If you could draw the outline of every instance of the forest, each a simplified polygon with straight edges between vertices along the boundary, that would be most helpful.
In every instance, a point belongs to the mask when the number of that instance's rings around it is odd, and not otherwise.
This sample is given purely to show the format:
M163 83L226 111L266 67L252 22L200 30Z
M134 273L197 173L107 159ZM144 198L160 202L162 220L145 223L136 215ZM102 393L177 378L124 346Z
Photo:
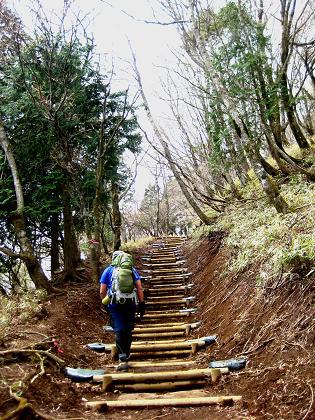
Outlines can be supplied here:
M158 237L179 236L188 240L188 255L208 240L224 250L225 262L219 269L218 278L240 278L240 285L249 278L257 300L276 303L276 295L283 293L289 300L297 292L300 312L282 317L293 323L300 318L306 335L299 341L298 325L286 342L293 342L311 357L310 340L314 336L315 210L315 4L310 0L230 0L217 2L208 0L154 0L147 2L153 15L148 18L130 13L126 2L95 1L102 8L122 7L121 14L138 25L156 26L163 30L172 27L178 36L178 42L172 50L173 66L159 62L164 76L158 87L164 115L158 115L153 103L157 94L151 91L136 51L129 39L129 57L126 83L111 60L101 60L97 37L93 35L92 10L79 10L78 1L63 1L62 7L51 17L42 0L31 0L28 13L34 18L32 30L8 1L0 0L0 304L0 348L6 348L15 327L35 316L47 300L70 294L69 288L80 285L97 290L99 278L113 251L122 249L139 256ZM140 165L150 167L151 177L143 188L140 203L135 201L135 186ZM207 254L203 248L191 263L196 273L211 263L212 251ZM309 379L305 395L311 391L311 403L297 418L311 418L315 392ZM235 287L228 283L227 293ZM151 49L144 41L143 49ZM283 418L279 411L274 418Z

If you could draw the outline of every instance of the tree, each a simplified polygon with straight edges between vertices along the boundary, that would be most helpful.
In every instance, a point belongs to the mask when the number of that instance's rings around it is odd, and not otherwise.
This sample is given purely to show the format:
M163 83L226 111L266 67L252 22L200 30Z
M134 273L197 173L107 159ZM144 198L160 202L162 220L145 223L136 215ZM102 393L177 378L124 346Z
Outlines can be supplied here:
M10 168L13 180L16 199L16 210L12 212L9 219L13 226L22 252L17 254L6 247L0 247L0 251L6 255L15 258L19 258L23 260L25 264L31 279L33 282L36 288L43 288L49 291L53 290L45 275L37 258L34 253L33 248L25 230L24 207L24 197L21 183L18 169L12 150L11 146L7 138L2 125L0 127L0 144L3 149Z
M114 180L123 189L128 182L121 170L122 166L121 157L126 148L136 154L142 137L135 131L137 127L133 106L128 104L126 92L110 93L110 77L102 75L98 65L93 61L93 42L86 38L83 43L78 32L81 22L76 22L69 32L65 29L63 17L57 32L53 31L48 21L39 16L39 25L33 38L16 45L16 53L3 68L1 110L8 138L12 146L12 152L20 169L21 184L24 191L27 228L38 253L43 251L43 237L50 248L52 259L51 266L52 270L59 268L59 250L61 244L63 252L64 279L74 279L80 259L78 236L86 231L88 238L92 240L100 236L100 227L110 200L108 185ZM2 221L6 219L11 211L9 203L12 192L5 160L0 162L7 176L4 181L8 187L0 192L1 200L6 204L1 214ZM95 217L95 224L85 223Z
M157 125L154 120L150 110L149 105L144 92L142 84L141 77L136 64L136 59L133 53L133 62L136 79L138 83L139 88L146 112L149 119L153 128L154 128L154 132L162 147L164 152L164 155L169 164L172 171L185 197L203 223L210 224L210 220L193 197L181 177L178 168L173 159L167 142L165 138L165 133Z
M216 162L220 166L221 177L225 178L235 196L239 196L233 185L233 178L236 174L243 183L241 169L244 162L253 168L265 192L278 211L286 213L288 206L281 197L280 191L272 177L282 174L286 175L296 172L302 172L311 180L315 179L313 171L307 168L307 161L292 158L283 146L289 143L286 134L287 122L283 120L282 106L283 98L278 70L274 64L273 46L267 32L267 28L262 1L257 9L252 1L229 2L216 12L206 3L200 1L190 2L180 2L162 1L163 5L177 25L182 36L184 50L186 54L186 59L181 59L181 63L190 62L189 66L193 69L187 80L190 87L199 92L199 102L204 110L204 119L210 142L211 172L215 172L213 156L217 158ZM270 153L279 167L275 168L263 157ZM302 22L298 18L294 28L297 34ZM236 151L241 151L245 159L239 160ZM204 81L200 83L200 70Z

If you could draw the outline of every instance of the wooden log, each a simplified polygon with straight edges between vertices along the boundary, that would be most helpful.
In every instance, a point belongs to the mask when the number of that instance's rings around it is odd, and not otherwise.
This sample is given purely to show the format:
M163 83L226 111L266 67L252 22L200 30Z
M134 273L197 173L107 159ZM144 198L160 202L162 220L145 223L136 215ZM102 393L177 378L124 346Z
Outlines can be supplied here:
M162 282L171 281L185 281L189 278L188 277L183 275L186 273L182 272L178 272L173 274L166 275L164 275L158 274L156 271L158 270L149 270L150 272L150 277L149 281L151 282L158 281Z
M160 343L156 342L156 344L151 343L145 344L132 343L131 348L132 352L160 350L172 350L177 349L175 350L187 349L191 348L191 349L196 351L199 347L201 347L205 346L205 341L191 342L193 343L182 341L177 341L179 342Z
M174 325L170 326L163 327L165 326L149 327L145 328L145 327L140 328L136 328L132 331L135 333L152 333L150 332L157 334L161 332L169 332L186 331L187 326L191 327L190 326L190 324L182 324L184 325L172 326Z
M173 362L165 361L158 361L130 362L128 364L130 368L147 367L164 367L185 366L190 366L195 364L196 362L193 360L178 360L176 361L171 361Z
M174 327L182 325L186 325L188 323L182 322L172 322L168 323L162 323L146 324L137 326L136 328L140 329L143 328L147 328L156 327L154 328L161 327L167 327L174 326Z
M151 298L158 299L163 299L164 296L173 296L178 298L178 296L185 296L185 295L190 289L191 288L186 288L185 285L176 286L174 287L170 287L169 285L165 285L162 287L157 288L155 287L150 287L145 289L146 294ZM169 293L173 293L173 295L171 294Z
M152 319L171 318L177 318L186 317L191 315L190 313L186 313L174 312L176 313L160 314L152 314L146 313L143 319L143 320L150 319L150 320Z
M86 407L92 409L101 410L113 408L136 408L147 407L145 408L164 407L168 406L175 407L184 407L210 405L214 405L218 404L225 405L229 405L242 400L242 396L213 396L211 397L202 397L180 398L143 399L121 400L110 401L110 400L91 401L86 403Z
M161 276L155 275L155 273L151 271L151 275L149 280L149 284L153 284L158 283L162 284L169 283L174 283L179 282L184 284L187 280L187 278L183 277L182 274L175 276L171 276L168 278L164 278Z
M169 288L172 290L178 287L182 287L181 288L185 287L185 283L176 281L175 283L171 282L161 283L153 283L150 285L150 289L154 289L155 292L158 292L163 291L163 288Z
M154 277L150 276L150 278L148 281L148 287L157 287L156 285L158 284L165 285L165 287L171 287L170 284L174 283L174 284L178 283L183 287L190 285L193 286L193 283L187 283L188 279L184 277L180 276L172 278L166 279L165 279L158 277Z
M179 295L167 295L163 296L150 296L149 299L153 301L168 300L174 300L179 299ZM188 297L182 297L184 298L180 298L180 299L185 300L190 298Z
M162 275L154 275L154 279L166 280L170 279L186 278L190 277L192 273L186 273L186 272L184 273L175 274L169 275L166 274Z
M132 369L137 368L142 368L163 367L174 367L191 366L197 363L193 360L188 360L181 359L183 360L166 361L168 362L162 361L156 361L152 360L148 361L141 361L137 362L137 361L128 362L128 366ZM99 383L103 381L103 376L101 375L94 375L93 377L93 381L95 382L99 382ZM117 368L118 365L106 365L107 368Z
M170 254L159 255L155 255L145 261L145 263L152 263L157 264L162 263L171 264L175 264L179 261L183 261L186 262L186 260L183 256L179 254L169 253Z
M180 309L182 310L174 309L170 309L166 311L167 310L154 310L150 311L150 314L170 314L179 312L184 313L193 313L197 312L198 309L196 308L188 308L186 309Z
M162 337L160 338L167 337L178 337L186 335L184 331L176 331L166 332L162 332L158 331L160 332L148 333L137 333L133 334L133 338L136 339L153 338L157 338Z
M186 305L192 302L192 299L188 298L181 298L176 300L170 299L171 300L165 299L157 301L152 301L149 299L147 299L146 303L148 306L171 305L169 306L176 305Z
M172 390L177 389L175 390L186 388L197 388L202 387L206 384L206 380L200 380L190 381L182 381L153 383L148 383L126 384L123 385L119 384L115 386L119 391L130 392L148 392L153 391Z
M198 379L204 379L210 377L212 382L216 382L218 378L222 375L221 369L205 368L207 369L191 369L184 371L179 370L175 371L162 371L158 372L136 373L122 373L104 374L103 377L103 390L107 390L113 383L137 383L174 381ZM224 369L228 372L228 368ZM103 375L98 375L100 377Z
M180 300L174 301L164 301L166 300L159 302L151 302L148 300L146 301L146 305L149 309L149 307L170 306L179 306L184 307L188 304L186 303L188 302Z
M173 261L167 262L163 262L159 260L155 262L151 261L149 261L143 264L143 266L151 267L155 270L157 268L165 268L163 267L172 268L177 268L182 265L187 261L183 260Z
M168 273L169 275L173 274L177 274L182 273L180 274L186 273L184 272L188 270L184 268L174 268L170 269L166 268L164 269L154 269L154 274L159 274ZM152 273L152 270L151 271Z
M183 355L190 356L191 354L191 350L188 350L182 349L179 354L178 350L159 351L155 351L135 352L131 353L131 357L132 359L137 358L174 358L177 360L179 356L185 356Z
M203 338L197 339L188 340L184 338L171 338L173 339L156 340L152 340L138 341L133 343L134 345L135 346L151 344L159 344L178 343L187 343L203 341Z
M185 287L186 285L186 281L187 280L178 278L176 279L165 279L167 280L159 279L154 279L150 280L148 287L158 289L162 287L176 287L177 284L179 288L180 287Z

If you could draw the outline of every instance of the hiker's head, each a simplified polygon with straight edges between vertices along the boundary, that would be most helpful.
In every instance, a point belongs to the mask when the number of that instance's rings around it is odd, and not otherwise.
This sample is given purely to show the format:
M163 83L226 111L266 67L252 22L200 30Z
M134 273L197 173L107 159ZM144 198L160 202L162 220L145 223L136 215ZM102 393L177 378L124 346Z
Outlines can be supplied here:
M115 258L120 255L124 253L123 251L117 250L119 251L114 251L112 255L112 260L113 262Z

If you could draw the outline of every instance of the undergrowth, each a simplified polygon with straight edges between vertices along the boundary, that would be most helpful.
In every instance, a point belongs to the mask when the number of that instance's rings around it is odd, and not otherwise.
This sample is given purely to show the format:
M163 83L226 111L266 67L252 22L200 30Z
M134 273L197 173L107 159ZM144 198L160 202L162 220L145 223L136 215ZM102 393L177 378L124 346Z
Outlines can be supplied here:
M24 322L32 318L41 311L41 304L42 300L46 298L46 292L43 290L30 290L32 291L22 292L22 291L11 297L0 296L0 342L3 340L10 330L14 329L14 326Z
M151 237L143 237L138 239L134 241L129 241L123 244L122 243L121 250L122 250L126 252L131 252L135 250L140 249L145 247L153 241L153 238Z
M201 227L194 232L194 237L204 235L212 232L225 231L228 235L224 238L224 242L232 252L227 271L237 273L247 269L254 264L259 267L259 274L255 281L264 285L280 277L284 279L304 279L313 272L315 257L315 184L306 182L301 176L293 176L288 183L282 185L281 193L291 208L288 214L278 214L274 208L269 205L258 185L254 179L243 191L245 201L229 206L224 213L217 218L211 226Z

